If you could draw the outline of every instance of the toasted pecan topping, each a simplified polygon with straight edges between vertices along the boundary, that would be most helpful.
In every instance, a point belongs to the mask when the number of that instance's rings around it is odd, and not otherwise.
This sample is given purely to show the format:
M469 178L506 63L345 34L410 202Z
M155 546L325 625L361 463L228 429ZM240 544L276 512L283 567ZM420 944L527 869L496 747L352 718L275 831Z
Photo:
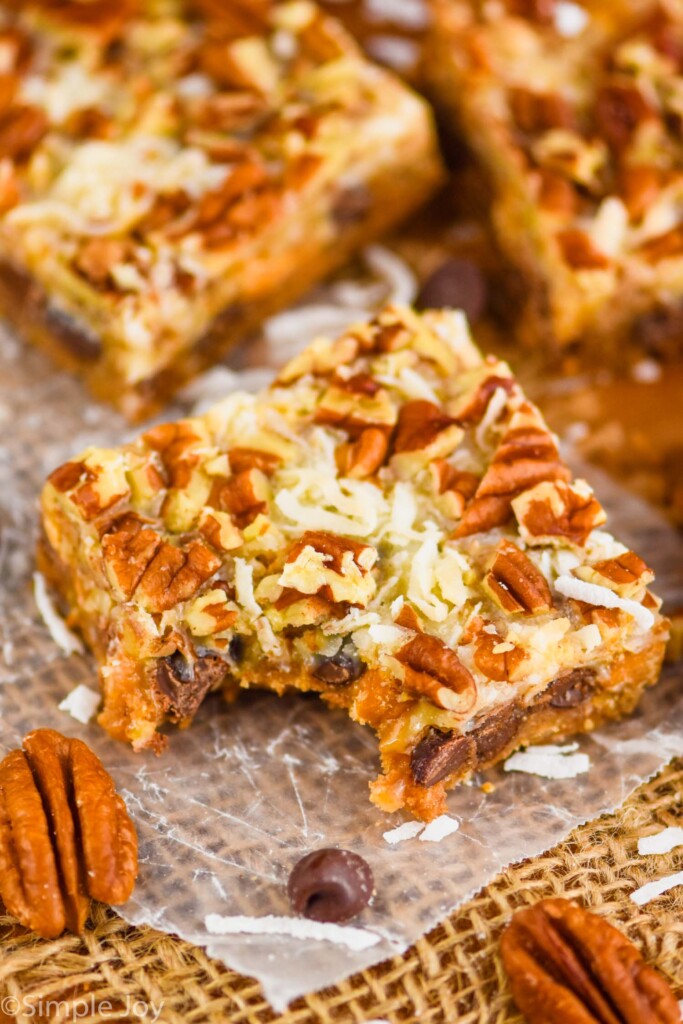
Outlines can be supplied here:
M575 572L578 577L587 581L608 587L624 598L633 598L639 595L654 579L654 573L640 557L632 551L628 551L615 557L597 562L591 565L578 566Z
M349 382L334 381L321 397L315 413L315 422L324 425L334 426L344 430L352 436L359 434L368 427L374 427L390 430L396 422L396 411L385 389L371 384L369 378L363 376L359 381L358 389L349 386Z
M539 173L539 182L538 201L541 209L560 215L570 216L579 209L579 196L573 182L563 175L548 168L540 168Z
M631 217L635 221L640 220L653 202L657 199L663 186L663 174L660 168L653 165L639 164L622 166L619 171L618 184L618 191Z
M180 489L188 485L193 470L199 459L194 449L200 439L188 420L179 422L163 424L143 434L142 439L149 447L158 452L167 472L169 485Z
M254 468L244 470L230 477L219 477L214 482L207 502L209 506L228 513L233 517L236 524L242 528L250 523L261 513L266 511L268 506L269 489L266 476L261 470Z
M439 707L463 714L470 711L476 700L476 685L472 676L459 659L456 653L438 638L430 634L422 633L409 641L395 656L404 667L404 684L407 690L426 696Z
M456 421L445 413L435 404L425 400L408 401L399 411L397 430L394 442L394 450L396 454L420 451L435 457L442 457L450 454L458 444L462 436L462 432Z
M577 227L558 232L555 237L562 257L567 264L574 270L592 270L605 269L610 266L610 259L596 247L589 235Z
M45 113L37 107L26 105L14 105L0 117L0 158L9 158L15 160L23 160L28 158L45 134L48 128L48 122Z
M377 551L372 546L322 531L306 531L291 547L287 554L285 566L279 581L284 588L291 589L310 595L318 595L333 603L345 602L365 607L377 588L371 570L377 559Z
M262 450L243 447L234 447L229 450L228 457L231 472L236 475L252 469L257 469L267 476L271 476L279 467L282 463L281 456Z
M337 449L335 456L340 475L355 479L364 479L374 475L384 463L388 454L389 442L386 430L374 427L370 427L363 430L355 441L343 444Z
M513 415L508 428L479 486L472 502L467 508L455 533L456 538L491 529L506 523L510 517L512 499L535 484L548 480L570 480L571 474L560 458L556 442L533 405L525 404Z
M640 89L632 81L626 80L622 82L605 83L599 90L595 106L596 125L599 133L615 150L620 150L629 144L634 133L642 122L653 115L653 110Z
M683 225L677 225L663 234L645 240L638 248L638 253L649 262L655 263L672 258L678 258L683 252Z
M45 728L26 735L22 750L12 751L0 764L0 896L10 913L45 938L56 938L66 929L82 934L92 898L114 904L125 903L132 893L137 873L137 836L122 799L116 794L112 780L97 757L85 744Z
M509 395L516 389L516 383L512 377L493 374L484 379L473 394L468 396L454 414L456 421L461 425L474 425L479 423L485 415L493 395L500 389Z
M512 642L504 639L500 634L489 626L490 631L480 629L475 640L475 652L473 658L475 666L489 679L504 682L511 682L515 677L515 673L524 661L526 656L524 651L518 646Z
M524 613L533 614L550 611L553 606L552 596L547 580L526 555L512 542L503 539L498 545L494 559L484 582L485 588L496 603L508 614Z
M593 530L606 522L606 514L589 487L581 482L570 484L560 480L541 483L521 494L511 502L520 530L520 535L530 545L541 545L564 541L583 547Z
M543 93L520 87L516 87L510 90L510 103L513 117L518 128L525 133L536 133L555 128L573 128L575 124L574 112L567 99L558 93Z
M83 480L92 480L95 476L94 472L81 461L65 463L52 472L48 478L49 483L57 490L62 493L72 490L77 484Z

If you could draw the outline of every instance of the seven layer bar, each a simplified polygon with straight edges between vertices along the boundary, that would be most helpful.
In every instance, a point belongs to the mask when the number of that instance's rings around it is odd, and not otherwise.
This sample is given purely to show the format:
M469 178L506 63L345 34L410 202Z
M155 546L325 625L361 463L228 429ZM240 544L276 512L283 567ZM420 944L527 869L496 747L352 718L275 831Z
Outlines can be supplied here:
M31 0L0 9L0 308L26 336L85 377L95 393L136 419L158 406L183 382L214 360L272 312L284 306L423 201L440 179L440 163L430 115L425 103L389 73L370 63L340 25L307 0L276 4L266 0L168 0L91 0Z
M286 366L270 389L256 396L235 393L201 417L151 428L136 442L115 450L91 449L53 472L43 492L41 565L97 657L104 700L99 722L110 734L143 748L161 749L168 740L159 731L166 722L188 724L210 690L234 698L241 687L312 690L378 733L383 773L372 785L372 799L388 812L404 806L426 820L443 811L445 790L478 767L498 761L518 745L593 728L629 712L659 673L667 631L645 562L605 531L605 513L586 482L574 480L538 410L526 399L505 363L478 353L461 313L388 308L372 322L358 325L334 341L319 340Z

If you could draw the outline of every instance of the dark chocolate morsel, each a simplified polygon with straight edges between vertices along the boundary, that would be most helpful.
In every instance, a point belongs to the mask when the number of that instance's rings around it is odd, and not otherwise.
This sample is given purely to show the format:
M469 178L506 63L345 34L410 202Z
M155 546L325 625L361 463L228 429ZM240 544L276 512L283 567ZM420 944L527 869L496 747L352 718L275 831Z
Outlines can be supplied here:
M365 671L365 666L356 653L352 645L347 645L335 655L329 658L320 658L312 671L313 677L330 686L347 686L362 676Z
M181 652L177 651L173 654L159 661L156 674L156 684L168 712L174 719L181 719L193 716L206 695L210 690L220 685L229 673L229 667L223 659L214 655L205 655L192 661L187 660Z
M542 696L547 696L550 706L561 709L575 707L587 701L594 690L596 678L595 671L586 667L575 669L553 681Z
M464 310L470 322L476 322L484 313L487 301L487 285L481 269L474 263L467 260L453 258L442 263L423 283L416 300L416 305L419 310L433 308L437 309L447 307Z
M228 651L230 658L235 665L239 665L243 660L245 652L245 642L243 636L239 634L234 634L229 642Z
M418 785L430 787L455 772L474 768L475 744L469 736L454 736L431 727L412 751L410 764L413 778Z
M477 761L481 763L489 761L496 757L510 742L517 732L519 723L525 712L516 704L512 702L493 714L488 716L480 726L472 731L471 735L476 745Z
M366 184L361 184L347 186L340 191L334 202L332 210L332 218L339 227L350 227L359 223L366 217L372 207L372 196Z
M287 891L292 910L297 914L316 921L338 923L348 921L355 917L368 905L374 890L374 881L372 872L365 860L355 853L342 849L326 848L310 853L297 862L289 877Z
M656 357L670 358L680 352L681 336L683 332L683 302L675 305L660 305L650 309L634 320L631 330L632 337L635 343L649 354Z

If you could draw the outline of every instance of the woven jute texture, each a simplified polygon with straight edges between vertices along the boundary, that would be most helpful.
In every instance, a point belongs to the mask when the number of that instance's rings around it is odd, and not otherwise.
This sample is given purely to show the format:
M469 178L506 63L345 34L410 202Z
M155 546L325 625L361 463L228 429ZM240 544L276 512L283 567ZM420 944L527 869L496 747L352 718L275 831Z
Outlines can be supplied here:
M224 1024L327 1024L331 1022L358 1024L374 1019L425 1024L519 1024L520 1019L511 1004L498 953L498 938L512 911L550 896L571 896L619 926L672 981L679 998L683 995L683 891L681 887L640 909L628 898L633 889L649 880L683 869L683 848L663 856L638 857L637 838L683 822L683 759L679 759L637 791L617 813L576 829L567 840L543 856L511 868L403 956L351 978L338 987L298 1000L284 1016L273 1015L255 982L231 972L189 944L147 929L133 929L102 906L95 909L91 928L83 940L70 936L50 943L16 932L8 918L0 918L3 929L0 968L0 1022L12 1020L16 1007L23 1006L26 1019L97 1021L146 1019L162 1005L159 1020L170 1024L216 1022Z

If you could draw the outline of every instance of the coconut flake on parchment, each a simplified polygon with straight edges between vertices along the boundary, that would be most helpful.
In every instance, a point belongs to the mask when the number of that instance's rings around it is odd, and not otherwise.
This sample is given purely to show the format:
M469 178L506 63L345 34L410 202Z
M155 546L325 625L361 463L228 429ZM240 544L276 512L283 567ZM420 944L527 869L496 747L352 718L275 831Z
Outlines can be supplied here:
M285 935L296 939L307 940L325 941L345 946L354 951L361 951L377 944L382 939L380 935L365 929L320 922L305 919L271 915L252 917L244 915L224 916L217 914L210 914L205 919L205 925L210 934L219 935L250 934L255 935Z
M457 831L460 826L460 822L456 819L444 813L426 825L419 838L421 842L440 842Z
M657 897L678 886L683 885L683 871L674 874L668 875L640 887L630 894L631 900L639 906L645 905Z
M58 706L60 710L68 713L76 720L86 725L93 717L100 703L100 694L84 684L78 684Z
M661 831L652 835L645 837L641 837L638 841L638 853L641 855L649 855L664 854L669 852L679 846L683 845L683 828L677 827L667 827Z
M505 761L503 769L507 772L516 771L557 780L573 778L588 771L590 767L590 759L588 755L583 753L577 753L579 744L573 743L565 746L547 745L538 745L515 753Z
M83 653L83 646L80 640L68 627L55 608L48 591L45 579L41 573L34 573L33 578L35 602L41 617L53 640L67 656L77 653Z
M393 845L403 842L416 837L422 830L424 826L422 822L414 821L408 821L390 830L383 833L383 838L388 844Z

